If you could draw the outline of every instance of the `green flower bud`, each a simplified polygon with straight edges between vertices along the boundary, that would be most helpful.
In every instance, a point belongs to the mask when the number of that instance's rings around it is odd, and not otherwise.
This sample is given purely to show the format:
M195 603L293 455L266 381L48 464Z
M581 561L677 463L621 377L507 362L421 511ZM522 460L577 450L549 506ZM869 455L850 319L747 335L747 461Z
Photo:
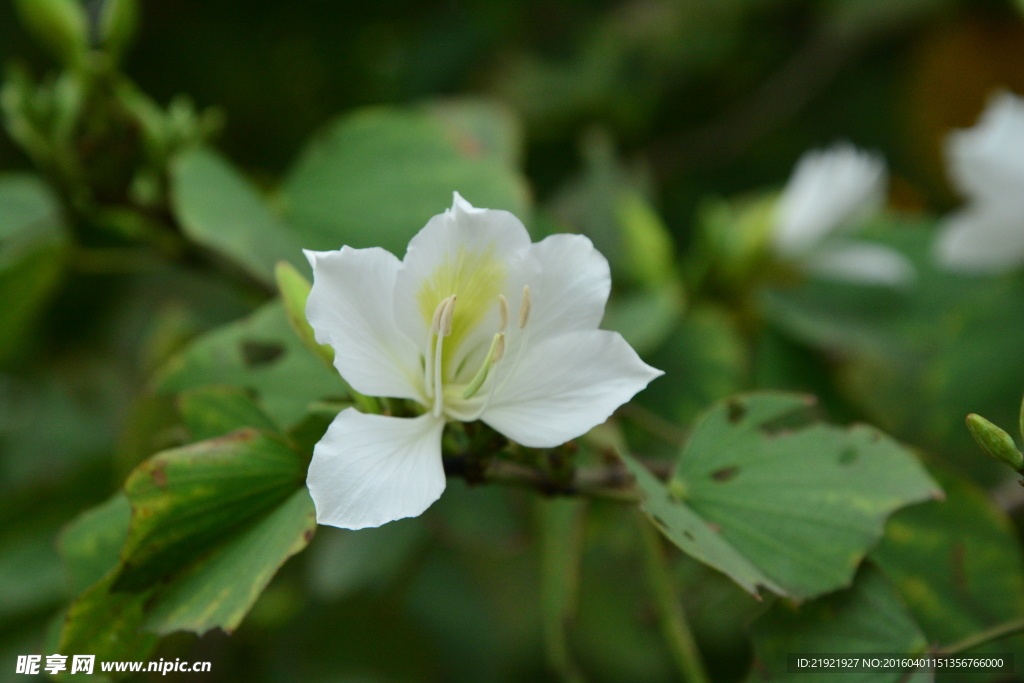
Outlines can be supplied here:
M54 54L65 66L78 68L84 64L88 51L88 21L83 6L76 0L15 0L15 4L25 25L38 41L51 50Z
M977 414L969 414L966 419L967 426L978 445L989 455L1018 471L1024 468L1024 457L1016 446L1011 436L995 425Z

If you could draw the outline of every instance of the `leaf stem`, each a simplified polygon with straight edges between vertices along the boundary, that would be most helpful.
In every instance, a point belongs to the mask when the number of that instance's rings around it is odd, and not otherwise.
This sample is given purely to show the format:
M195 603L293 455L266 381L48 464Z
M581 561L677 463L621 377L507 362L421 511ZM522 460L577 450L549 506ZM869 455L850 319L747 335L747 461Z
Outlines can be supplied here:
M954 643L936 650L936 654L958 654L975 648L979 646L1017 633L1024 632L1024 618L1002 623L974 634Z
M684 679L688 683L708 683L709 679L705 669L697 646L674 587L661 540L653 526L638 513L637 520L644 541L647 575L659 612L662 631Z

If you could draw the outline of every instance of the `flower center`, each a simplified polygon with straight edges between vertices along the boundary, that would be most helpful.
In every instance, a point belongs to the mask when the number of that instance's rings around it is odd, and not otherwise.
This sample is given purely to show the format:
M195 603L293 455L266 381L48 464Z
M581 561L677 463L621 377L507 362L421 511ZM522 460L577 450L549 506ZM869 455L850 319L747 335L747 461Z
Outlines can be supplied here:
M440 301L432 313L427 344L424 354L424 387L427 398L433 401L431 411L435 417L440 417L444 410L444 402L446 374L444 368L448 356L446 347L454 347L452 336L458 308L458 294L450 294ZM505 353L507 329L509 321L509 307L505 296L499 293L496 298L499 316L499 329L493 336L486 354L469 383L461 385L451 398L471 399L479 393L490 377L491 381L487 396L476 412L475 420L485 410L498 386L498 381L490 368L503 359ZM518 318L518 330L524 333L529 319L531 302L529 286L524 286ZM525 334L519 340L515 361L503 379L502 386L520 359L525 340ZM447 377L454 382L454 374Z

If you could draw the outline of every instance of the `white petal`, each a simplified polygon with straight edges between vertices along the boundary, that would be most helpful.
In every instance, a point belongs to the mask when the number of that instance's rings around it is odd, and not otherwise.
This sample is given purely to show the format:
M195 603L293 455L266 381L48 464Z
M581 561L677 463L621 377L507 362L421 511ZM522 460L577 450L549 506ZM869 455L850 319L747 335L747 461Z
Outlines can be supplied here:
M422 400L417 381L420 372L417 348L398 330L393 317L393 295L396 276L400 263L394 255L382 248L356 249L346 246L339 251L306 252L314 271L314 281L307 303L306 313L318 343L331 345L335 352L334 363L344 379L356 390L367 395L406 398Z
M425 347L429 324L428 314L421 312L418 296L421 286L446 262L455 263L466 254L492 254L515 270L517 262L527 255L531 245L530 236L520 220L508 211L474 208L456 192L452 208L431 218L423 229L411 240L396 279L396 295L394 305L395 321L418 348Z
M827 150L807 152L799 161L777 205L776 212L776 226L773 236L776 249L784 256L794 256L806 252L828 234L840 229L856 227L857 222L878 209L883 203L887 180L885 163L879 156L859 150L848 144L838 144Z
M540 264L541 272L531 284L532 302L529 321L532 342L537 342L544 338L571 331L596 329L600 325L611 288L611 278L608 262L585 236L574 234L555 234L531 246L531 252Z
M617 407L629 400L662 372L646 365L618 333L600 330L572 332L546 339L527 348L507 381L496 394L482 417L483 421L514 441L529 447L553 447L585 433L608 418ZM499 382L503 382L502 367L498 363Z
M445 420L433 417L428 413L416 418L399 418L361 413L349 407L333 420L322 440L315 446L307 477L307 484L315 505L318 523L351 529L374 527L402 518L418 516L440 497L446 482L441 455L441 435Z
M848 242L822 248L809 255L804 264L806 268L817 275L829 279L856 283L901 286L911 283L916 278L916 271L912 263L904 254L886 245L863 242Z
M1008 270L1024 262L1024 199L1020 199L1016 208L999 206L969 208L956 213L944 221L935 244L935 259L944 267L961 272L992 273Z
M946 146L950 174L955 184L966 196L989 202L1005 203L1024 196L1024 99L1003 91L992 98L977 124L973 128L955 131L948 136Z

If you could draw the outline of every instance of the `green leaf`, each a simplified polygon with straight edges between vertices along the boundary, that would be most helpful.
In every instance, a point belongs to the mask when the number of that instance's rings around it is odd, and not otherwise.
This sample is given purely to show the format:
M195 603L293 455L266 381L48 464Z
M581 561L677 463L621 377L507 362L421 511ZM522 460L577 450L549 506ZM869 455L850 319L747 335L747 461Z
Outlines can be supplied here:
M153 588L135 593L112 590L116 574L112 573L86 590L69 607L61 633L58 652L73 654L95 654L97 662L106 661L145 660L156 646L159 637L140 628L145 617L144 608L153 593ZM86 680L92 677L82 676Z
M946 469L935 469L934 473L947 493L946 500L930 502L910 507L895 514L888 522L884 537L870 557L892 581L931 642L946 646L992 626L1024 616L1024 565L1020 543L1010 519L994 505L985 491L969 480ZM1024 654L1024 637L1018 635L1011 640L996 641L970 653L1014 651L1019 659ZM993 674L957 672L956 682L992 680Z
M776 602L772 609L753 624L755 654L754 681L793 682L812 680L821 683L896 683L903 680L904 673L899 671L885 671L858 673L846 672L787 673L787 655L791 653L923 653L927 645L924 636L881 572L868 564L859 572L852 588L797 607L781 600Z
M800 600L849 586L860 560L882 535L886 518L894 511L910 503L940 496L941 492L911 453L872 427L858 424L846 429L823 424L801 424L800 414L812 403L806 396L766 392L735 396L708 411L697 424L666 486L646 473L638 477L646 512L663 520L655 522L680 548L733 577L742 586L752 591L758 584Z
M133 506L130 533L121 553L122 565L117 573L116 589L140 590L181 568L225 537L275 507L294 492L305 477L305 464L280 439L251 429L243 429L226 436L163 452L147 460L130 475L123 488Z
M193 147L176 156L170 166L172 208L186 234L195 241L228 257L247 269L252 274L268 284L274 284L274 267L278 261L284 259L308 272L308 265L301 253L301 245L288 229L270 210L254 187L225 159L211 149L204 147Z
M105 502L80 514L62 530L58 540L58 546L73 592L78 594L107 575L118 563L121 549L128 537L131 514L131 504L124 492L119 492Z
M688 507L677 500L675 496L642 465L626 453L620 453L642 494L641 509L668 539L689 555L728 575L747 591L756 595L760 585L780 594L785 594L785 590L773 582L769 577L731 545L713 528Z
M313 138L291 169L281 189L286 218L305 248L324 250L336 249L345 244L358 248L381 246L401 256L410 240L432 216L451 206L453 191L458 191L475 206L508 210L526 221L529 207L524 180L507 162L508 152L489 154L487 139L472 135L479 127L485 110L478 111L475 126L452 126L454 116L436 116L430 109L402 110L379 107L365 109L338 119Z
M219 328L199 337L163 367L156 380L158 388L164 391L181 391L211 384L235 386L254 392L262 409L278 424L288 428L302 421L311 403L330 397L348 398L348 388L337 373L327 368L301 341L292 330L279 300L267 304L248 317Z
M538 523L540 560L540 595L542 620L549 665L566 681L580 681L584 680L569 648L568 629L576 614L585 531L587 504L586 499L558 498L536 498L535 508Z
M428 103L423 108L439 123L454 146L468 155L492 159L510 168L517 168L521 165L523 153L523 133L521 124L513 110L493 100L466 98L459 98Z
M160 595L159 600L146 619L144 627L163 635L178 630L188 630L200 635L217 626L230 633L239 625L278 569L288 558L305 548L316 531L315 511L307 490L302 487L271 512L240 533L231 538L197 563Z
M244 427L250 427L273 433L280 433L279 427L240 389L235 387L215 386L207 386L183 392L179 395L179 407L186 425L196 441L200 441L220 436Z
M65 251L65 236L56 199L44 183L36 177L25 174L2 174L0 178L0 300L3 304L0 308L0 362L10 355L22 342L30 327L30 323L57 284L62 271Z

